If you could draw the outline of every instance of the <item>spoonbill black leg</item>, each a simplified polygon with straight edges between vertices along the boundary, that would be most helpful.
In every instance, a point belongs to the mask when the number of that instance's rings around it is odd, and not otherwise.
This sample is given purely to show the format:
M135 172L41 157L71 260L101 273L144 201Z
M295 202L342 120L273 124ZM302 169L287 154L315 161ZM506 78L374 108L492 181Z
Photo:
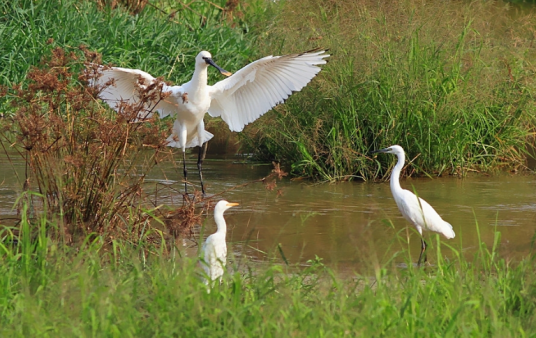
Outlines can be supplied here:
M203 196L205 196L205 192L203 180L202 171L202 165L206 155L207 147L207 142L206 142L201 146L199 147L198 160L197 165L199 173L201 185L201 188Z
M185 152L183 152L183 172L184 178L185 194L187 194L187 174L186 159Z

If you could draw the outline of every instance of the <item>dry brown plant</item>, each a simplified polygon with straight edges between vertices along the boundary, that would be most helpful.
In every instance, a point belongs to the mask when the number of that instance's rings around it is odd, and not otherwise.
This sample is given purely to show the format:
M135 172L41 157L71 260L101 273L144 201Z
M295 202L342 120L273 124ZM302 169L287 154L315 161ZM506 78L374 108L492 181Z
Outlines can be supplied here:
M61 48L54 49L51 56L44 59L39 67L32 68L27 76L29 85L2 89L2 94L11 96L16 112L11 123L2 131L2 140L18 152L27 164L27 188L38 191L42 197L42 211L46 211L49 219L57 219L58 227L48 229L53 233L64 238L67 243L76 241L75 236L84 237L91 233L107 237L137 237L140 233L139 226L146 223L147 216L144 210L144 194L141 187L147 172L170 152L166 148L166 130L160 121L149 118L145 123L138 123L138 118L156 97L165 97L160 83L139 91L140 102L136 104L122 104L118 114L101 104L96 95L103 89L84 85L91 79L100 75L100 58L98 54L81 47L79 51L67 53ZM79 76L75 75L82 66L86 67Z
M163 214L163 220L169 235L174 239L188 237L193 237L195 234L195 226L202 224L204 217L209 216L209 211L213 209L219 197L232 190L245 187L252 184L258 183L262 183L266 190L273 191L277 186L277 180L281 180L289 174L282 169L279 163L273 162L274 168L269 175L256 180L237 185L218 193L208 197L204 197L198 189L191 195L183 195L183 205L167 212ZM283 189L276 190L276 197L283 195Z
M143 10L149 1L147 0L94 0L100 8L108 7L112 9L116 8L120 5L128 9L130 13L134 15L138 14L143 11Z

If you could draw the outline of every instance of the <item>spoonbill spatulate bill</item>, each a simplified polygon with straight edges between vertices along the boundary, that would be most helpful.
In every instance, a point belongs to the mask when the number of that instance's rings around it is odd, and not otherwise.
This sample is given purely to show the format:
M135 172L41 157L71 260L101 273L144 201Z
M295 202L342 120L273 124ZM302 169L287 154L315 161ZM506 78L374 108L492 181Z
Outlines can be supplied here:
M455 238L455 233L451 225L442 219L440 215L435 211L431 205L421 198L416 196L413 192L403 189L400 185L399 180L400 174L405 162L405 153L402 147L398 145L394 145L383 149L374 151L371 153L384 153L395 154L398 159L397 163L391 173L390 185L391 191L399 210L407 221L413 224L421 236L421 253L418 262L419 267L427 245L422 236L423 230L427 230L442 234L448 239Z
M175 117L172 133L168 139L168 146L181 148L183 152L185 187L187 175L185 156L186 148L199 146L198 166L203 194L202 164L206 149L206 142L214 136L205 129L203 118L207 112L214 117L221 117L228 125L230 130L238 132L243 130L244 126L254 121L272 108L286 99L294 92L299 91L318 74L329 55L323 50L316 49L299 54L292 54L281 56L268 56L248 64L233 75L220 67L213 61L210 53L206 51L199 52L195 60L195 68L191 81L179 86L170 86L163 84L163 92L169 92L168 96L164 95L157 97L150 105L152 110L139 115L150 115L153 110L158 112L162 118L171 115ZM99 97L117 111L122 102L136 103L139 98L139 89L154 84L157 79L142 70L114 67L102 67L102 76L92 83L103 87ZM208 66L213 66L222 74L229 77L211 86L207 84Z
M226 210L234 206L240 205L237 203L230 203L224 200L221 200L216 204L214 212L214 218L217 226L217 230L213 235L208 236L202 248L201 255L204 261L203 265L206 275L209 279L205 279L205 284L207 284L211 281L218 279L221 281L226 263L227 252L226 239L226 230L227 232L226 222L223 215Z

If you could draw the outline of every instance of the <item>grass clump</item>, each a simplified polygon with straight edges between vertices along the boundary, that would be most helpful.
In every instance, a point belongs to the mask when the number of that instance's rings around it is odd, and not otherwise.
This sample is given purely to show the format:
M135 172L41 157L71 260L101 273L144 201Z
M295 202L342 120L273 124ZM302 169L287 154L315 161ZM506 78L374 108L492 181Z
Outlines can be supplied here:
M527 146L536 124L534 106L535 80L533 27L536 18L529 12L516 14L499 2L441 2L397 1L386 3L365 0L329 2L312 0L284 1L277 19L262 39L261 49L274 54L289 50L302 50L319 45L331 49L330 62L314 81L303 91L250 128L246 139L259 153L262 158L277 159L292 165L293 173L327 180L353 178L369 179L387 174L386 166L365 156L369 151L394 144L403 145L412 161L406 173L431 174L462 174L469 170L487 171L505 167L520 168L524 166Z
M223 0L190 3L162 1L152 2L136 15L119 6L114 9L108 6L118 2L69 0L63 1L44 1L16 0L0 3L0 28L5 34L0 34L0 84L9 86L25 81L27 73L32 65L38 64L44 55L57 47L70 51L83 44L103 55L103 61L122 67L141 69L156 76L165 76L167 80L182 84L190 79L193 69L194 59L198 52L205 49L213 52L215 58L222 67L237 69L239 65L243 65L252 53L252 41L245 39L243 28L240 24L235 27L227 19L229 12ZM145 1L125 1L119 3L135 6ZM216 79L216 74L211 74L211 81Z
M536 287L535 260L530 256L516 263L501 258L495 250L500 238L498 233L493 248L481 245L471 260L459 254L450 261L439 259L433 267L400 269L393 263L410 254L400 253L391 262L358 272L352 277L339 277L318 258L309 262L306 268L290 268L273 263L263 268L250 266L242 259L230 262L223 283L208 293L199 275L201 270L195 259L183 257L179 259L176 250L165 246L133 246L117 240L110 246L98 240L88 241L80 251L59 245L42 232L32 241L25 231L29 227L24 219L19 245L14 246L0 245L0 335L5 336L33 336L45 334L64 337L77 336L163 336L211 336L215 337L288 336L313 337L338 336L379 336L404 337L417 335L449 337L507 337L530 336L536 332ZM440 258L440 242L436 247ZM48 223L43 219L37 225Z

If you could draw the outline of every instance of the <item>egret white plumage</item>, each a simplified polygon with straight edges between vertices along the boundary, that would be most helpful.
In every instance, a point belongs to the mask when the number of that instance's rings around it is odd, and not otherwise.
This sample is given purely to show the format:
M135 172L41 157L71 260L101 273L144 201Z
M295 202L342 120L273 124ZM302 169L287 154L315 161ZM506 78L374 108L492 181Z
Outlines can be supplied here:
M455 233L451 225L442 219L440 215L433 209L433 207L424 200L408 190L402 189L399 182L400 173L405 163L405 153L402 147L398 145L394 145L383 149L374 151L371 153L384 153L395 154L398 159L397 163L393 169L391 174L390 185L391 191L399 210L406 219L415 226L421 236L421 253L417 264L421 265L421 260L427 246L422 236L423 230L428 230L442 234L448 239L455 238Z
M244 126L254 121L272 108L286 99L294 92L299 91L322 69L317 66L327 63L324 59L330 55L323 50L312 50L307 52L282 56L268 56L248 64L233 75L215 64L210 53L204 50L197 55L194 73L190 81L180 86L163 86L163 91L171 94L163 99L157 98L150 106L162 116L174 115L175 119L172 135L168 138L168 146L181 148L183 152L185 182L187 177L185 158L185 148L199 146L198 168L201 180L201 187L204 194L204 187L202 177L202 164L206 149L206 142L214 136L205 129L203 118L207 112L214 117L221 117L228 125L231 131L242 131ZM93 83L99 85L111 84L101 92L100 97L117 111L123 102L135 103L139 98L137 93L140 86L149 86L157 81L153 76L141 70L114 67L102 68L102 76ZM210 64L223 74L229 77L210 87L207 83L207 69Z
M238 203L230 203L224 200L221 200L216 204L214 212L214 218L217 226L217 230L213 235L208 236L202 248L202 256L204 260L203 268L204 268L206 274L210 279L212 281L219 278L221 280L226 262L227 253L226 238L226 230L227 232L226 222L223 216L224 212L231 207L239 205ZM205 280L205 284L209 284L209 280Z

